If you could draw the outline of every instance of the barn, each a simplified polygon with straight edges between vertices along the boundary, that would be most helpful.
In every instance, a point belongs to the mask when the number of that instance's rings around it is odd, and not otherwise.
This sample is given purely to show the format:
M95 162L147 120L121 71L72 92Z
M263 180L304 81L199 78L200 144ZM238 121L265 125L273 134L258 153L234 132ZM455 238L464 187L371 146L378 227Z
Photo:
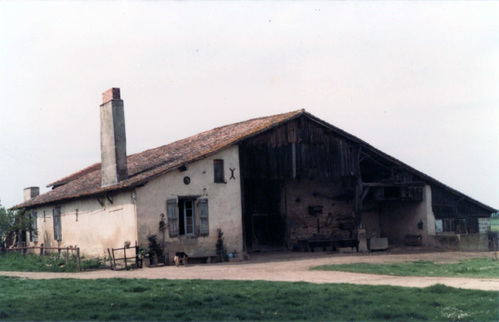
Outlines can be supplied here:
M30 210L37 230L30 238L30 244L63 247L77 245L85 255L105 257L107 248L122 247L124 242L131 241L146 246L150 235L158 235L170 255L182 250L192 257L208 258L216 255L219 232L223 232L224 244L230 253L242 254L261 251L339 249L350 247L363 251L378 250L404 245L448 248L466 250L488 250L487 232L490 226L490 214L497 211L394 158L352 135L303 110L253 119L220 127L162 146L127 156L124 105L119 88L112 88L104 93L101 107L101 161L50 184L52 190L40 195L37 187L25 188L25 201L13 208ZM161 225L166 228L161 236Z

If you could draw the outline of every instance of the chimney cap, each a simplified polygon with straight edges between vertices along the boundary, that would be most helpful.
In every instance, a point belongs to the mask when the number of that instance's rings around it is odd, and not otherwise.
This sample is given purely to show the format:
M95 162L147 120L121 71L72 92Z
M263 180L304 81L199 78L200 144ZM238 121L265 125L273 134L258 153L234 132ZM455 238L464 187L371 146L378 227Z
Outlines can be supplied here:
M102 97L103 101L102 104L104 104L108 102L109 101L116 99L121 99L120 96L120 88L111 88L106 91L102 93Z
M40 188L35 186L31 187L24 188L24 201L27 201L33 198L38 196L40 193Z

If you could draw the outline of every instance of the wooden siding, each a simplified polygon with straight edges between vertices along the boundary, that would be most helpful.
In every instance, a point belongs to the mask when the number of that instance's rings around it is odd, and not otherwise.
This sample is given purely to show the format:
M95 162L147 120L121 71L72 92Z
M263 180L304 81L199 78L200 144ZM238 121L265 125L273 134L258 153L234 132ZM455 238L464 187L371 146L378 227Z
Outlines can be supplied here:
M275 180L290 179L295 175L299 178L337 178L347 176L359 176L358 158L360 147L337 137L330 131L302 117L289 122L248 140L241 144L242 173L244 178Z

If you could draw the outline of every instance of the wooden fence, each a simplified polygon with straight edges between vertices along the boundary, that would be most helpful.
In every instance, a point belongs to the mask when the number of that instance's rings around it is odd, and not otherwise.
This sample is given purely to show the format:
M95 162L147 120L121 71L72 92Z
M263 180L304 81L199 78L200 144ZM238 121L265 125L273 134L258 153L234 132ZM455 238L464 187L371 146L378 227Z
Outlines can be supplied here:
M118 269L118 264L117 266L116 261L124 261L124 269L127 269L135 267L136 268L142 268L142 259L139 255L139 246L138 245L130 247L116 248L108 249L108 253L110 258L111 265L111 269L116 270ZM123 257L116 257L121 256Z
M80 256L80 249L77 247L55 247L33 246L28 247L19 247L9 248L5 250L8 252L22 252L24 257L29 250L33 250L34 254L38 248L40 256L46 255L47 251L57 250L58 258L59 259L61 258L61 254L65 251L64 258L66 266L69 261L69 253L76 256L77 267L79 271L81 271Z

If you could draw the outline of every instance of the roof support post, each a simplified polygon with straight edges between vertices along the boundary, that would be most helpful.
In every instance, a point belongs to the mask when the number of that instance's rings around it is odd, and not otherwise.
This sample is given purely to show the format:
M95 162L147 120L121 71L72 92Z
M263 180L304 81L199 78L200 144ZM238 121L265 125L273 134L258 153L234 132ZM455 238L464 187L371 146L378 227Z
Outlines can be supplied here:
M356 180L354 198L355 198L354 203L355 227L358 229L362 228L362 206L363 200L367 194L368 191L363 191L363 185L361 175L360 165L361 151L361 147L358 147L356 158L355 160L357 169L356 170Z

